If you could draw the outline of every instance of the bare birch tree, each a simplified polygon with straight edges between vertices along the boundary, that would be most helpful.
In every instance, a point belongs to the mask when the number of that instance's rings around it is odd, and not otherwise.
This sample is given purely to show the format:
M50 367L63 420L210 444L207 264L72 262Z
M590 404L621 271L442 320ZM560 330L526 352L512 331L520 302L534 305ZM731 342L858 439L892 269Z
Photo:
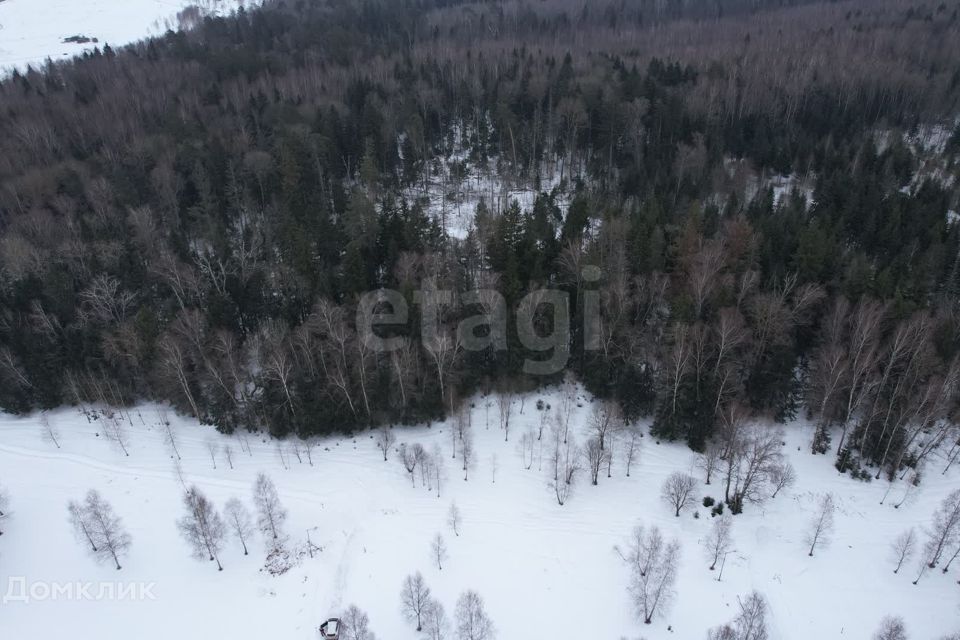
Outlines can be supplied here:
M623 455L626 471L626 476L630 477L632 465L636 462L640 454L640 444L642 437L642 433L637 425L631 423L625 426L623 442L624 442L623 451Z
M70 521L78 538L81 538L89 544L92 552L97 552L96 542L93 537L92 526L88 521L86 512L81 504L74 500L70 500L67 506Z
M447 522L458 538L459 536L459 529L462 519L461 513L455 502L452 502L448 511L447 518Z
M231 498L226 503L224 509L224 518L230 531L234 534L241 543L245 555L248 555L247 540L253 535L255 531L250 513L238 498Z
M721 460L720 455L721 453L720 448L711 442L708 442L703 452L698 454L696 458L696 466L704 472L704 480L706 485L710 485L715 472L720 468Z
M896 565L893 573L898 573L904 563L910 560L915 550L916 544L916 530L912 527L905 531L898 536L891 545L891 549Z
M125 456L129 456L128 445L128 439L125 426L122 421L115 415L111 415L103 419L103 429L105 438L113 443L121 449Z
M808 555L812 557L817 546L829 543L834 524L834 516L835 506L832 494L828 493L820 497L817 510L809 525L806 540L810 546Z
M711 563L708 570L713 571L719 561L732 547L732 516L726 515L721 515L714 518L710 533L704 541L704 545Z
M131 544L131 538L124 528L121 519L115 515L110 504L104 500L97 491L91 489L87 494L81 507L72 502L68 506L74 523L91 544L91 551L98 562L112 560L117 570L121 569L120 559L127 553Z
M645 624L650 624L656 612L668 605L674 594L674 586L680 550L679 542L675 540L666 543L657 527L653 527L648 531L639 526L635 529L626 560L631 570L629 590L637 614Z
M444 640L448 637L449 623L443 605L435 599L430 599L424 613L424 620L423 629L429 640Z
M217 563L218 570L222 571L223 567L219 559L219 555L224 543L226 528L219 514L208 499L196 486L192 486L184 494L184 504L187 512L177 523L181 534L191 547L193 556L198 559L206 557Z
M216 470L217 467L216 462L216 456L219 450L219 445L212 439L208 439L205 443L205 447L210 457L213 469Z
M740 612L733 622L711 630L708 634L708 640L766 640L769 636L766 623L767 604L765 598L755 590L745 599L738 598Z
M476 592L468 590L459 597L456 604L456 631L458 640L493 640L496 636L493 624L486 612L482 598Z
M424 581L422 574L418 571L413 575L408 575L404 580L401 592L401 612L409 622L416 622L416 628L418 632L422 631L424 614L430 600L431 591Z
M281 548L285 541L283 526L287 516L287 512L282 506L275 486L270 478L265 473L259 473L255 482L253 492L253 500L257 510L257 524L266 539L272 542L273 548Z
M443 569L443 562L445 562L447 558L447 549L445 541L443 537L440 533L437 533L431 543L431 557L436 564L439 571Z
M49 419L49 417L45 412L40 415L40 423L43 437L54 444L58 450L61 448L58 436L58 431Z
M513 408L513 402L515 397L513 393L509 391L504 391L497 395L497 403L499 411L500 423L500 428L504 431L505 441L509 441L509 434L511 426L511 420Z
M580 454L574 438L567 432L555 426L551 434L550 451L550 479L547 485L553 490L559 505L563 506L572 493L575 484L576 476L580 469Z
M340 621L339 633L342 640L376 640L375 634L369 630L369 617L367 613L361 610L355 605L350 605L341 616Z
M441 498L441 485L447 480L446 467L439 443L434 443L432 454L432 465L431 469L433 474L433 480L436 490L437 498Z
M770 498L775 498L781 490L792 486L796 481L796 474L792 464L784 460L778 460L769 466L768 475L769 481L774 490Z
M611 456L611 451L603 449L598 437L594 436L588 440L584 449L584 458L587 464L588 469L592 485L597 485L600 470Z
M382 453L384 461L387 461L389 452L396 440L396 437L390 425L384 423L377 428L375 432L375 440L377 447Z
M462 469L464 472L464 481L468 481L469 472L475 463L475 456L474 443L472 431L468 429L464 434L461 441L461 451Z
M960 539L960 489L954 491L945 498L934 515L933 525L928 534L928 541L925 547L926 564L931 569L937 566L947 549L953 547Z

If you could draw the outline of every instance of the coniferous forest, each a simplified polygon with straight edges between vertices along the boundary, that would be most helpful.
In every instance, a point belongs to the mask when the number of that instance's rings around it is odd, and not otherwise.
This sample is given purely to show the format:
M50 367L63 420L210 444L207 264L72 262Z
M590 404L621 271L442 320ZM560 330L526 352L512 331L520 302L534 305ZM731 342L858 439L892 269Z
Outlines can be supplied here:
M861 463L892 475L960 436L955 424L960 376L960 189L960 1L645 0L532 2L445 0L283 0L227 18L208 18L192 30L14 74L0 84L0 408L17 414L55 406L163 401L223 431L265 428L277 436L349 432L375 425L440 420L477 391L530 389L576 375L594 395L614 401L625 419L651 418L656 436L684 441L698 451L751 416L808 417L819 426L814 451L837 456L838 468L860 474ZM548 377L525 374L524 360L541 358L520 341L512 316L528 292L546 287L566 293L572 316L567 369ZM489 310L479 288L499 291L511 317L502 347L466 351L454 340L423 343L418 290L458 291L440 310L441 327ZM398 290L409 300L410 323L393 330L403 346L386 354L369 348L355 326L361 294L379 288ZM598 336L584 337L586 301L599 301ZM552 315L537 312L534 324L549 334Z

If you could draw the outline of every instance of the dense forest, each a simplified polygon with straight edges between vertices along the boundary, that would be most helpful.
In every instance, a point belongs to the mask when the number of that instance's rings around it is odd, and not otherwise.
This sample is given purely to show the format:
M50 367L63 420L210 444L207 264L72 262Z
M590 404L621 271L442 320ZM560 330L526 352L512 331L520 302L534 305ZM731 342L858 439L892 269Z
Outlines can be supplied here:
M819 425L814 452L838 454L838 466L860 475L861 461L893 474L959 435L954 423L960 367L960 225L954 223L960 171L960 2L847 1L843 2L619 0L611 3L430 0L300 0L204 21L191 30L9 76L0 85L0 405L15 413L65 404L122 406L144 399L162 400L222 430L267 428L276 436L352 431L374 425L441 419L476 391L531 389L573 374L594 394L617 401L624 420L652 416L654 433L700 449L753 415L785 420L806 414ZM568 293L572 318L567 371L545 377L525 374L524 360L543 358L520 341L513 318L527 293L544 287ZM357 336L360 294L383 287L399 291L410 301L411 322L395 330L401 348L380 353ZM479 289L498 290L512 319L502 342L481 350L463 350L453 330L463 318L491 312ZM439 311L444 340L421 342L415 291L458 291ZM598 301L597 335L585 336L587 300ZM470 207L464 233L454 233L446 215ZM543 308L534 317L538 330L549 333L554 317Z

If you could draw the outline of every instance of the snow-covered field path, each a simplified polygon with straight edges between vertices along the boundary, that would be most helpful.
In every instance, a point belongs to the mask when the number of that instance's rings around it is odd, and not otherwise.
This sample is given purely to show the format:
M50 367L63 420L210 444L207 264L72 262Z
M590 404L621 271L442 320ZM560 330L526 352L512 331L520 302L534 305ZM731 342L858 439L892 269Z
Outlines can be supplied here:
M438 445L444 453L448 477L437 494L411 482L395 453L385 463L370 434L319 440L313 448L314 467L285 450L286 469L273 440L250 436L250 456L238 441L169 413L176 429L184 481L198 485L220 508L230 497L239 497L251 508L251 485L259 470L270 474L291 516L286 526L293 547L311 540L323 549L280 577L264 572L263 540L255 539L248 557L232 539L222 557L225 571L192 558L174 523L182 514L181 488L170 448L165 445L156 407L144 405L131 412L129 458L103 437L100 421L89 422L73 408L48 414L59 435L61 450L43 438L38 414L27 418L0 417L0 483L10 491L11 507L0 542L0 599L12 580L29 586L108 582L153 584L152 597L141 600L44 598L27 603L12 600L0 605L0 638L54 638L68 628L81 637L101 640L222 637L235 639L314 639L317 625L352 602L366 610L380 639L411 640L419 636L400 614L399 595L402 578L419 569L450 616L459 593L475 588L483 597L501 640L564 639L586 624L596 640L627 638L702 640L708 628L732 619L737 610L737 597L757 588L769 599L772 640L869 639L884 614L902 615L913 639L926 640L960 629L958 572L929 571L915 587L916 561L894 576L889 544L905 528L926 526L939 501L959 484L956 474L941 475L940 460L931 461L922 484L896 509L906 487L898 484L880 506L887 482L861 483L835 473L830 457L808 455L809 428L801 422L786 427L785 451L798 471L798 484L761 506L751 506L733 521L735 546L719 583L700 546L711 525L710 511L699 504L704 495L722 498L719 484L698 487L696 507L677 518L659 496L662 482L672 471L692 471L693 454L684 447L643 438L641 456L628 479L618 455L611 477L592 487L583 471L571 499L561 508L546 485L547 466L525 470L516 447L524 430L539 425L538 398L556 406L558 393L535 393L516 401L509 442L504 442L494 401L476 397L472 417L478 462L465 483L458 461L450 459L450 425L397 429L398 443ZM679 537L683 546L675 601L649 626L636 621L626 589L629 572L614 547L623 547L634 524L659 525L667 535ZM96 564L72 534L64 505L94 487L112 503L134 539L122 571ZM836 531L831 544L809 558L803 536L819 496L829 490L837 499ZM430 560L430 541L438 531L445 537L450 555L441 572ZM459 537L447 525L447 512L454 499L463 516ZM582 396L573 423L584 429L592 404ZM219 449L214 470L207 445L212 440ZM235 468L230 469L222 449L230 444ZM492 482L491 455L497 455L496 483Z

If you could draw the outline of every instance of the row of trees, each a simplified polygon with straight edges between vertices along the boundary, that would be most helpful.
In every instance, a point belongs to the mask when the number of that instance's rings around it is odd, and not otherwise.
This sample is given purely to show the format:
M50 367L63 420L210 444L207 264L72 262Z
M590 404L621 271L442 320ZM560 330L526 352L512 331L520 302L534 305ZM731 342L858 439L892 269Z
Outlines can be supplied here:
M401 593L401 611L408 621L416 624L416 631L424 632L430 640L443 640L450 637L450 624L442 604L431 595L431 591L419 571L404 578ZM482 597L474 591L469 590L460 595L456 603L454 627L456 640L492 640L497 636L494 627L485 610Z
M249 554L248 543L258 528L267 544L268 555L281 550L287 541L283 526L287 515L272 480L262 473L257 476L253 490L253 501L256 507L256 520L238 498L228 500L221 514L207 496L196 486L184 487L183 500L186 514L176 522L178 529L191 548L194 557L216 562L219 570L223 570L219 555L225 545L228 534L234 536L241 545L245 556ZM71 500L67 507L70 521L79 540L90 547L90 552L97 561L112 561L119 571L122 559L128 552L133 540L110 504L95 490L91 489L82 502ZM0 504L0 513L4 505Z

